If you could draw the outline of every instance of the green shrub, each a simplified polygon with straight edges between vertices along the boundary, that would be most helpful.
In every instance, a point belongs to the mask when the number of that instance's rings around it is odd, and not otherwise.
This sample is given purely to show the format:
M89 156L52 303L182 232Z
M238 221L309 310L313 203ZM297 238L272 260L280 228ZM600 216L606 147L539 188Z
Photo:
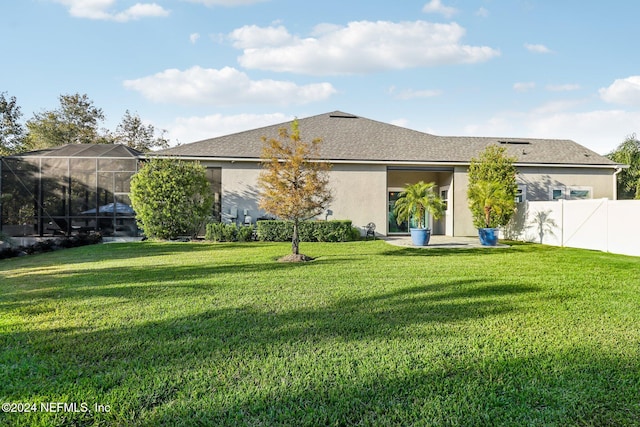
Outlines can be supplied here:
M206 232L205 239L215 242L238 242L236 241L244 242L252 240L253 231L253 227L249 226L243 226L239 227L235 224L227 224L215 222L207 224L205 228Z
M247 242L252 240L253 232L253 227L249 226L242 226L238 229L237 236L237 240L241 242Z
M144 234L149 238L174 239L182 235L196 236L212 211L213 203L213 198L204 167L197 163L167 158L153 158L142 166L138 172L131 178L131 202L138 222L144 230Z
M351 240L353 241L357 241L361 239L362 235L359 227L352 226L351 231Z
M237 225L235 224L222 224L224 225L222 229L222 241L227 242L233 242L237 241L238 229Z
M299 224L299 235L300 241L307 242L342 242L354 240L354 234L352 228L352 222L348 220L335 220L331 221L304 221ZM257 226L257 231L258 239L262 241L291 241L293 230L293 224L289 221L269 220L267 221L258 221Z
M210 223L206 224L205 231L205 239L210 241L217 242L221 242L223 239L223 229L225 224L217 222L213 222L215 223Z

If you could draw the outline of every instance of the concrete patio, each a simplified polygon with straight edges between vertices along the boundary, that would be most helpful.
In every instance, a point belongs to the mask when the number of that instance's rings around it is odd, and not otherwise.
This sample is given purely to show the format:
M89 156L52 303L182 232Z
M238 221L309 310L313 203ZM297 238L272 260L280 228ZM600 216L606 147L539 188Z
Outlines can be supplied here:
M479 237L454 237L439 235L435 235L431 236L428 246L419 247L412 244L410 236L406 235L402 236L395 236L377 237L390 244L402 247L409 247L425 249L459 249L482 248L487 248L491 249L496 248L507 248L511 246L499 243L495 246L482 246L479 241Z

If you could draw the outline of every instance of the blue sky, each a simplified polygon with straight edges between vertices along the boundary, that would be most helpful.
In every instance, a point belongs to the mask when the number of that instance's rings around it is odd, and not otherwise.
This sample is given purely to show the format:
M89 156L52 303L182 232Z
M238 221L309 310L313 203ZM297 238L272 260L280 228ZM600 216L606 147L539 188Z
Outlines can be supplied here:
M303 2L288 0L3 0L0 4L0 36L3 41L0 91L16 97L26 120L39 110L57 108L59 94L86 93L107 116L105 126L113 130L128 108L158 128L166 129L173 142L189 142L336 110L439 135L461 135L572 139L602 154L611 151L631 133L640 133L640 60L637 37L640 2L621 0L602 1L554 0L328 0Z

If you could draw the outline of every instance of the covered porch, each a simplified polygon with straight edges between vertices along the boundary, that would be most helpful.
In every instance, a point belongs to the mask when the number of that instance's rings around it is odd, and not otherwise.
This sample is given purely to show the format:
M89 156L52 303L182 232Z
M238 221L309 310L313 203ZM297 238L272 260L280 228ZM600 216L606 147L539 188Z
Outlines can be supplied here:
M409 234L409 228L419 226L414 219L398 224L393 212L395 203L400 193L407 184L413 184L420 181L435 183L437 193L445 203L446 210L442 218L436 220L428 214L423 226L432 229L432 235L453 236L453 201L454 167L417 167L413 166L401 167L396 166L387 168L387 222L386 226L387 236L401 236Z

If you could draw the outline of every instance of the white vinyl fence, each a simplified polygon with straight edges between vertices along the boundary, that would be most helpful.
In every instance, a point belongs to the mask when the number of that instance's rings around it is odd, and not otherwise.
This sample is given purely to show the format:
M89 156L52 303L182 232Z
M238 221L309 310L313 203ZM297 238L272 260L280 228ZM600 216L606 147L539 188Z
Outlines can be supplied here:
M577 200L573 201L563 200L543 202L526 202L519 205L518 210L512 222L504 231L506 237L516 240L534 242L551 245L597 250L626 255L640 256L640 201L633 200L613 201L606 199L596 199L594 200Z

